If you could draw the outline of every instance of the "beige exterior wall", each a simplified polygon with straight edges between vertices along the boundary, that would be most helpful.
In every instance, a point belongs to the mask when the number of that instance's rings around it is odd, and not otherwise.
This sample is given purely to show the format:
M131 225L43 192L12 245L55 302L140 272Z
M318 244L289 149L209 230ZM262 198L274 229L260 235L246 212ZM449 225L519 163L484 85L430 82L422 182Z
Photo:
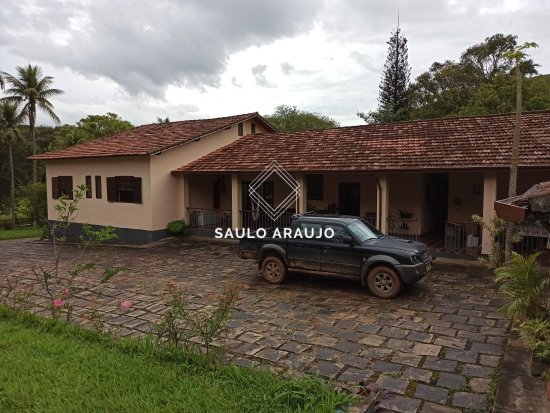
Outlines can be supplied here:
M170 171L189 163L219 148L227 145L238 139L238 126L234 125L227 129L204 137L199 140L187 143L176 148L163 152L159 155L151 156L151 164L152 200L153 204L152 215L152 224L154 230L165 228L170 221L183 218L179 213L177 199L177 192L179 188L178 181L180 177L172 175ZM191 182L196 177L191 177L189 195L189 207L211 208L213 198L212 191L213 181L218 175L212 175L203 178L199 186L201 192L193 190L196 186ZM243 127L244 135L250 134L252 121L245 121ZM222 205L230 206L230 193L223 196ZM265 131L257 123L256 134ZM229 182L225 183L229 188Z
M472 222L471 218L473 214L477 214L481 215L483 212L483 195L484 171L474 171L472 172L449 172L449 179L448 202L448 221L465 222Z
M388 211L389 217L399 218L399 210L414 213L412 218L419 221L414 229L411 222L411 231L419 234L422 227L422 211L424 196L423 187L423 177L421 173L401 173L388 175L389 185L389 194Z
M181 218L182 200L179 191L183 190L179 177L172 175L171 171L234 141L239 138L237 125L194 141L149 157L123 157L46 161L46 170L48 193L48 219L56 219L53 207L56 202L51 195L51 176L73 176L73 186L85 184L85 175L92 175L93 198L82 200L76 222L135 229L152 230L165 229L168 222ZM137 176L142 178L142 204L107 202L106 176ZM216 176L202 178L194 176L190 180L189 201L184 201L191 207L212 207L212 181ZM95 199L95 175L102 176L102 199ZM222 207L231 208L230 181L227 177L227 194L222 197ZM251 121L245 121L244 126L244 135L251 132ZM260 124L256 124L256 134L266 131ZM200 178L197 186L197 182L190 182L196 178ZM192 190L198 186L199 190Z
M376 213L377 197L377 186L375 174L370 173L359 173L355 174L337 173L324 174L323 183L323 193L324 199L316 201L308 201L308 203L314 206L318 209L322 210L326 209L328 205L333 203L339 205L339 183L360 183L360 215L363 216Z
M471 222L471 215L476 214L483 215L484 171L466 171L462 172L449 172L449 198L448 221ZM520 169L518 175L518 183L517 194L522 194L533 185L540 182L550 180L550 170L532 170ZM495 172L497 181L497 199L502 199L507 197L508 189L508 171L501 170ZM480 188L482 193L474 193Z
M48 218L54 221L57 217L53 206L58 202L52 198L52 177L61 176L73 176L73 187L85 184L85 176L92 175L92 198L84 198L79 204L79 212L74 222L135 229L153 230L151 217L152 205L150 193L151 183L149 165L149 159L145 157L115 157L111 158L93 159L59 160L46 161L46 171ZM126 203L115 203L107 201L107 192L106 177L113 176L134 176L142 178L142 204ZM101 176L102 186L102 199L96 199L95 176Z

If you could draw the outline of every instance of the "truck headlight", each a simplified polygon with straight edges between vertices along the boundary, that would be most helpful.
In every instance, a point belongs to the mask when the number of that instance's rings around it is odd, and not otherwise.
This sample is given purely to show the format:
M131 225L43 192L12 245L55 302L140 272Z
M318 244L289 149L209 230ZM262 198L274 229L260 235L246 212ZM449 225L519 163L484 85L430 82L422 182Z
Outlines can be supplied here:
M411 262L414 264L421 263L422 261L421 257L419 255L415 254L411 256Z

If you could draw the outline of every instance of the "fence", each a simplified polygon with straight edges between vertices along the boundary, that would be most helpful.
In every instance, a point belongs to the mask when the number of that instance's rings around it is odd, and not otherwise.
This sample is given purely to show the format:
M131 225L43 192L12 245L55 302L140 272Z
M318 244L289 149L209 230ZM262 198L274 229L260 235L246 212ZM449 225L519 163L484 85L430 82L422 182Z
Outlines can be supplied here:
M512 250L523 255L528 255L545 249L549 240L549 233L545 228L532 225L516 224L513 231L522 234L520 241L513 244ZM504 249L505 235L501 234L498 238L502 248Z
M418 240L419 235L418 219L392 218L387 218L387 235L393 236L405 239L414 240Z
M257 211L241 210L241 224L243 228L248 228L252 229L277 227L278 228L290 227L294 213L295 212L284 212L278 219L274 221L269 215L262 211Z
M481 252L482 231L479 225L467 222L445 222L445 250L458 254L479 255ZM521 224L514 227L514 231L522 234L521 240L513 245L513 250L523 255L525 255L544 250L549 240L549 232L542 227L538 227L534 225L527 225ZM505 233L499 235L497 239L503 250L504 248Z
M231 211L217 209L197 208L188 208L188 219L187 221L190 227L219 228L230 228L232 223Z
M452 222L450 221L445 223L445 250L456 254L477 255L481 252L480 251L482 232L479 225L471 222Z

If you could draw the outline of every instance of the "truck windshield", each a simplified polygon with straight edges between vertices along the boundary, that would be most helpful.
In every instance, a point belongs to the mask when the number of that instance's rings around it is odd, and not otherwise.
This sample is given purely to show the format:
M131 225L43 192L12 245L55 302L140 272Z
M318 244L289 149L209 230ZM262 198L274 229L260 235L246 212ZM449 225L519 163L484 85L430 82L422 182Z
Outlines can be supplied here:
M375 232L364 224L362 221L358 220L347 225L349 229L360 242L363 242L367 240L379 238L383 235L377 231Z

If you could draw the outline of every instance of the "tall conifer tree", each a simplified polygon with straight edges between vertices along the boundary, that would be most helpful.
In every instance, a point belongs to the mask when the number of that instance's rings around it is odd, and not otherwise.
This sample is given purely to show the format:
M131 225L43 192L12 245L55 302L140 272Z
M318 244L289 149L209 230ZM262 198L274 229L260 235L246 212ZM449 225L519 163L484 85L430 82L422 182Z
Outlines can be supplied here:
M362 113L357 114L368 123L385 123L398 121L407 119L409 111L410 103L409 99L410 73L411 69L408 63L408 50L406 37L403 35L399 26L399 16L396 30L392 32L391 36L388 42L388 51L387 58L379 87L379 105L377 110L366 114Z

